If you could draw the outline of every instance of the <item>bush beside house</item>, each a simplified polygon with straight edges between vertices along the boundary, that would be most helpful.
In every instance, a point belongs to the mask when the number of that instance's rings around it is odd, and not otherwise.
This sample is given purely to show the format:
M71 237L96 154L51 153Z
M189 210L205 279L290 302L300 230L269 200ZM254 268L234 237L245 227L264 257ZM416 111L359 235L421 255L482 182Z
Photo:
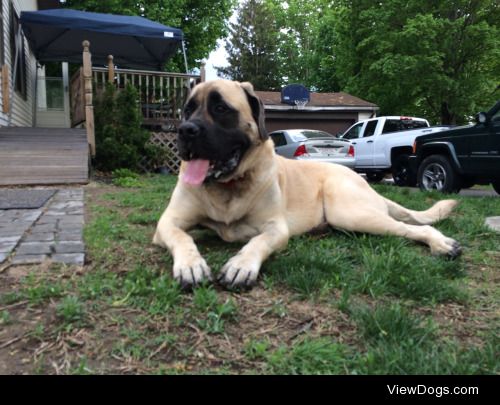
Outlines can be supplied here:
M142 116L138 104L139 99L137 90L129 83L124 89L118 90L113 84L108 84L100 96L96 97L95 114L96 148L97 152L95 160L95 166L98 170L111 171L124 168L136 171L140 169L139 163L143 157L154 161L159 161L158 155L163 153L158 147L147 143L151 134L142 127Z

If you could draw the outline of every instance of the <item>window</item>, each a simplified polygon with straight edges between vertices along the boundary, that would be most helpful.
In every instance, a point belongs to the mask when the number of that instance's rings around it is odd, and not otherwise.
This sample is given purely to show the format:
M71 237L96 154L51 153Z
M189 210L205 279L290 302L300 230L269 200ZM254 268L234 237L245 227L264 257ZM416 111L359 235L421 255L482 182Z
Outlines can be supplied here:
M27 97L27 84L26 63L26 59L24 41L22 34L21 33L21 38L19 52L19 58L17 64L15 85L15 89L26 101ZM16 13L14 7L11 2L10 11L10 44L12 77L14 77L14 69L16 50L16 37L20 26L19 17Z
M354 139L359 138L359 135L363 125L363 123L359 123L351 128L348 132L346 132L342 138L345 139Z
M276 132L278 133L274 133L270 134L271 137L276 147L281 146L283 146L287 144L285 136L282 132Z
M382 133L388 133L414 129L423 128L429 127L425 121L393 119L386 120Z
M370 121L368 122L364 132L363 137L370 137L374 135L378 122L377 120L373 120L375 121Z

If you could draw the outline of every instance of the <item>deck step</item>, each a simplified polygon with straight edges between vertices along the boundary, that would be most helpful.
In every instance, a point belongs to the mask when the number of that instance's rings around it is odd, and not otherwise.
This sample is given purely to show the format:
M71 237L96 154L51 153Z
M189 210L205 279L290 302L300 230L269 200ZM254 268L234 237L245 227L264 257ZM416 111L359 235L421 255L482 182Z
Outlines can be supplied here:
M77 184L83 184L88 183L88 173L89 151L85 129L43 128L13 127L1 127L0 132L0 186L22 185Z

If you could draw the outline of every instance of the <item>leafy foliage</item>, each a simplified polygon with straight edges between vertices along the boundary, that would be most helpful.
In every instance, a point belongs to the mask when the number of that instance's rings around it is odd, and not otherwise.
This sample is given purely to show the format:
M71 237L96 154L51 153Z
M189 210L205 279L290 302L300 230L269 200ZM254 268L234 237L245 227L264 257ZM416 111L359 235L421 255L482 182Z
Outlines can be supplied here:
M398 0L375 2L368 0L339 0L334 2L322 0L265 0L265 4L277 22L278 47L275 57L279 67L279 77L283 84L299 82L317 91L345 91L378 104L382 115L418 115L426 117L435 123L454 124L466 123L475 112L489 108L498 97L498 79L500 71L500 36L498 24L500 20L500 7L496 1L480 0L471 2L465 0L436 2L415 0L408 1Z
M95 120L96 130L96 167L101 170L108 171L121 168L136 170L141 157L147 156L147 150L145 145L149 137L149 133L141 128L142 118L137 103L138 98L136 89L132 85L128 85L121 91L117 91L113 84L107 84L106 88L101 97L97 99L95 109L96 116Z
M215 49L218 39L227 35L227 20L231 14L234 4L234 0L195 0L110 0L106 1L96 0L67 0L65 5L70 8L88 11L129 15L138 15L166 25L182 29L185 35L186 49L189 68L198 67L201 60L207 57L210 52ZM168 70L185 72L184 63L180 52L168 65Z
M240 7L238 11L238 20L230 25L231 37L226 46L229 66L217 69L223 76L240 81L251 81L257 90L278 90L281 86L281 81L279 76L278 61L275 55L278 49L278 31L274 16L262 0L247 0Z
M336 64L336 74L340 83L346 90L375 102L380 106L382 114L409 114L426 116L435 122L450 124L467 122L470 115L479 110L488 108L498 94L494 94L500 71L500 35L498 25L500 18L500 7L498 3L485 0L471 2L466 0L437 2L416 0L412 1L394 0L383 2L361 1L345 1L333 12L336 16L336 37L329 38L335 44L334 53Z

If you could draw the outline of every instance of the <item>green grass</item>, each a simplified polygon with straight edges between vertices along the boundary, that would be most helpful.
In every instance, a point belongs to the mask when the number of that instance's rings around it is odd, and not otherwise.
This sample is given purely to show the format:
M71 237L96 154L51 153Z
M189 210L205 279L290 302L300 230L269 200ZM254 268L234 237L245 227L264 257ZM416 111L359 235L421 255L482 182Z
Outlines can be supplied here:
M0 312L0 325L7 325L11 323L12 322L12 318L10 313L6 310L4 310Z
M355 358L351 365L356 372L371 374L473 374L496 373L499 367L497 357L500 347L498 338L491 336L482 348L470 348L462 346L456 341L439 341L436 336L437 326L429 319L411 315L409 311L398 304L380 306L374 309L361 309L355 315L364 338L367 342L367 352Z
M57 314L66 324L81 323L84 321L85 315L85 306L83 302L76 296L71 295L63 298L57 306L56 311Z
M156 224L175 185L175 178L168 176L134 176L119 172L114 178L121 186L108 186L107 192L94 197L87 192L90 215L84 232L89 263L79 274L66 267L52 267L47 271L34 271L0 294L0 323L3 329L18 327L18 309L8 307L26 302L26 320L41 312L46 315L33 319L27 335L33 346L23 351L34 352L41 343L78 333L71 346L66 373L130 372L160 374L218 373L313 374L492 374L499 372L499 343L495 315L499 310L500 295L495 274L500 265L500 235L484 227L484 217L500 213L500 198L455 197L461 202L453 215L435 226L444 233L460 241L464 248L463 258L453 261L431 256L427 247L402 238L357 234L331 230L322 235L305 235L291 239L287 249L276 253L264 264L258 284L251 293L228 292L215 285L205 285L185 294L171 276L172 258L166 250L153 246L151 242ZM243 245L224 243L211 231L197 230L192 232L201 253L215 274ZM437 193L422 193L380 184L376 189L385 196L411 209L423 210L444 197ZM32 371L49 372L58 358L50 351L36 358ZM89 336L86 345L73 345L83 336ZM311 326L301 330L303 322Z
M281 374L342 374L346 372L345 366L346 360L345 354L346 350L344 345L332 342L330 339L322 338L324 339L306 339L290 346L283 346L278 348L267 356L267 366L265 370L266 373Z
M212 287L206 287L202 286L193 292L193 301L194 307L198 314L196 322L200 328L208 333L216 334L225 332L225 325L226 321L234 321L236 318L238 309L234 302L230 297L221 303L217 293Z

